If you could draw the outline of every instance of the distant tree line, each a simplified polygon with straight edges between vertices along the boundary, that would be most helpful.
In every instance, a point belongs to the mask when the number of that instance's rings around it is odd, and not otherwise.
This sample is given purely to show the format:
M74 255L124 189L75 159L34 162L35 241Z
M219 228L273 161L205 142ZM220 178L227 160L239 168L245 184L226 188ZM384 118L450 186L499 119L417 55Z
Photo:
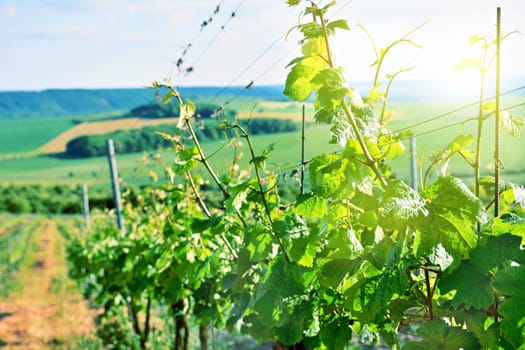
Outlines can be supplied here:
M80 186L75 187L64 185L45 186L37 184L29 185L10 185L0 185L0 212L21 213L60 214L77 214L82 212L82 190ZM102 209L114 207L112 196L109 190L107 191L90 191L90 208L97 208Z
M163 103L157 99L147 104L141 105L132 109L121 117L125 118L134 117L149 119L164 118L175 117L179 115L180 108L178 104L174 103ZM218 105L205 102L198 102L197 106L196 115L200 118L207 119L219 114L227 118L232 118L238 113L235 110L222 108Z
M66 157L79 158L102 156L106 154L106 145L107 139L113 139L117 153L129 153L155 150L168 147L173 145L156 133L160 131L173 135L187 136L186 131L178 129L175 124L165 124L163 125L146 127L139 129L123 130L101 135L86 135L78 137L67 143L65 153ZM298 125L291 120L279 119L253 119L250 123L251 134L255 135L260 134L271 134L298 131ZM225 133L230 137L234 135L232 130L224 130L216 121L202 117L196 123L196 134L200 141L210 141L222 139ZM246 128L248 121L240 121Z

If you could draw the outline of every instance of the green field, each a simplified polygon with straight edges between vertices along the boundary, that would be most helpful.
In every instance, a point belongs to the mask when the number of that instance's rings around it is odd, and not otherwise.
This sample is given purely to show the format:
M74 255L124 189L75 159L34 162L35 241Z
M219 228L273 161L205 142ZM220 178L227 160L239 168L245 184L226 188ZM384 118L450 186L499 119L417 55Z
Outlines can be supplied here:
M66 183L74 185L84 183L96 186L107 186L109 178L107 161L105 157L86 159L64 159L46 156L28 156L28 152L35 151L42 144L73 125L72 120L64 118L33 120L0 120L0 133L4 146L8 145L11 156L0 161L0 183L40 183L45 184ZM458 134L475 134L476 123L472 122L426 134L427 132L449 125L476 115L476 108L473 107L446 117L412 128L417 137L418 157L424 167L428 166L428 156L444 147ZM270 157L269 166L273 169L292 170L300 164L301 144L300 132L286 134L256 136L252 139L259 152L270 144L275 143L275 148ZM390 107L394 113L391 122L391 128L395 131L457 108L462 104L417 102L415 103L392 104ZM511 137L503 132L501 144L504 168L502 173L508 175L507 179L520 183L525 183L525 155L521 150L525 149L525 137ZM142 160L146 154L133 154L118 155L118 160L120 175L129 184L145 184L149 182L149 172L151 168L161 175L163 169L158 165L147 165ZM310 123L307 129L306 152L306 160L319 153L337 151L340 146L328 144L329 126ZM255 112L282 113L283 118L300 116L301 109L300 105L283 102L274 102L268 101L255 106ZM231 162L233 151L224 147L218 153L214 152L223 146L223 142L212 142L205 145L206 154L214 154L211 161L216 167L219 173L224 173ZM482 172L489 175L493 166L494 123L487 122L484 131L482 161ZM408 180L410 163L408 150L405 154L391 164L399 177ZM468 178L473 173L459 157L453 159L450 164L453 174ZM524 98L512 97L504 100L504 106L510 106L522 102ZM518 115L525 115L525 106L511 111ZM168 164L173 156L168 152L164 152L163 156ZM243 149L246 164L248 149ZM311 111L307 120L312 122ZM409 141L407 139L405 144L408 149Z
M55 117L51 118L0 119L0 158L4 154L11 154L21 152L27 152L36 151L42 145L56 136L69 129L74 125L72 118L60 117Z

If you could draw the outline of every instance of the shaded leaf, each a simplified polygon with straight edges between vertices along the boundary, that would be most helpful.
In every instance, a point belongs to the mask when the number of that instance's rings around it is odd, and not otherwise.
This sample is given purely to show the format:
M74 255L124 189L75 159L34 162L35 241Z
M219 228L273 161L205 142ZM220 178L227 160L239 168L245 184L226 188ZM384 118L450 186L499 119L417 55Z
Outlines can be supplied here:
M448 326L443 320L434 320L423 323L417 330L417 334L424 338L418 342L412 341L408 342L401 348L404 350L418 350L441 349L446 350L469 349L479 349L479 344L474 335L464 330L460 327L456 327Z

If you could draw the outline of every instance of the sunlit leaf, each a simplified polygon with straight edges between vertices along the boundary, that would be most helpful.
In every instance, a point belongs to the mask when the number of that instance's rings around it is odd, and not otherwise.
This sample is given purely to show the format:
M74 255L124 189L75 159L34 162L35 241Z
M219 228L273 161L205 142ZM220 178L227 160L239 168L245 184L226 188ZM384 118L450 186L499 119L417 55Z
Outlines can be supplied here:
M521 136L522 130L524 123L524 121L522 117L517 116L509 114L507 111L500 111L500 121L503 128L508 134L514 137Z
M453 177L440 177L430 187L422 193L427 202L428 216L420 216L414 221L419 232L416 236L416 247L418 254L428 254L440 243L453 258L459 262L472 249L476 246L477 240L473 227L477 221L486 222L486 213L481 202L467 187L460 179Z
M468 67L473 68L479 71L483 71L483 67L482 63L479 59L469 58L465 58L453 67L454 71L459 71L464 69Z

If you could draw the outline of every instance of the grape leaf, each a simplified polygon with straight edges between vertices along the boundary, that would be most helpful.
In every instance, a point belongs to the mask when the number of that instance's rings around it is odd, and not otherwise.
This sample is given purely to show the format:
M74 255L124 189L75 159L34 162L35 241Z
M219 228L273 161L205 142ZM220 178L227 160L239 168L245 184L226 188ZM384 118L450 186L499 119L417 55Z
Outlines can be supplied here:
M502 327L504 334L504 338L515 347L523 346L525 342L525 297L523 294L523 287L525 284L525 265L515 266L511 265L497 272L494 282L494 286L498 291L506 296L499 308L499 312L503 316ZM524 261L525 252L520 251L521 256L519 260Z
M453 177L439 177L431 186L422 193L427 202L428 216L420 216L415 219L414 223L418 231L415 240L415 247L418 255L428 255L440 243L453 258L458 262L464 257L476 246L477 242L476 234L473 229L473 225L477 222L486 222L486 213L481 202L465 185L460 179Z
M300 26L299 29L303 34L305 38L313 38L320 37L324 35L323 27L318 23L314 22L310 22Z
M510 135L514 137L521 136L521 131L523 127L524 122L523 118L511 114L506 111L501 111L500 114L501 125L502 125L504 130Z
M312 192L316 195L322 197L327 197L338 193L340 189L346 182L345 170L347 161L343 162L339 155L329 154L323 154L312 159L309 165L310 180L312 188Z
M463 305L468 309L471 307L480 308L485 308L494 302L494 293L492 287L490 274L485 273L475 266L467 262L463 262L453 273L439 280L439 287L441 292L446 293L452 290L457 290L456 294L451 302L453 307L457 308Z
M505 234L498 236L482 236L476 248L470 254L470 261L473 265L478 267L482 272L487 273L494 272L498 269L502 268L512 261L518 260L523 251L520 248L520 238L510 234Z
M308 65L301 63L294 66L289 73L286 80L285 87L283 93L290 98L294 100L302 102L306 100L312 93L316 87L316 86L311 83L311 81L319 71L318 67Z
M446 270L449 266L451 266L454 260L453 258L439 242L438 245L434 247L428 257L430 262L434 265L435 265L439 266L442 271Z
M479 349L479 344L476 338L470 333L464 330L460 327L451 327L441 320L434 320L423 323L417 330L417 334L423 337L422 341L418 342L412 341L407 342L402 348L404 350L420 350L439 349L446 350L469 349Z
M194 103L190 101L189 101L185 104L181 104L180 107L180 113L179 120L177 124L177 128L181 129L183 128L186 121L186 120L190 120L191 116L192 118L195 112L196 108L196 107Z
M504 233L510 233L514 235L522 238L522 243L525 243L525 220L519 216L513 213L505 213L494 219L492 227L492 233L495 235L500 235Z
M287 306L283 302L285 299L296 298L305 294L309 288L309 285L312 281L312 273L296 264L287 262L281 257L273 260L266 272L263 280L259 286L253 307L264 324L272 325L279 321Z
M424 216L428 214L428 210L425 207L425 201L419 194L405 183L398 180L392 180L388 185L383 195L382 202L379 213L379 223L383 228L400 230L402 229L420 215Z
M303 194L298 197L296 204L296 210L297 214L302 215L309 218L319 218L325 216L327 212L327 207L326 200L320 197L313 194Z
M332 21L327 24L327 30L330 32L328 33L333 33L335 30L337 28L345 30L350 30L350 28L346 20L340 19L341 20L336 20Z
M347 144L349 140L355 138L355 135L351 125L342 110L338 109L334 111L331 111L325 108L320 108L315 116L316 120L320 121L320 118L325 118L326 122L332 123L332 127L330 129L330 136L329 143L334 144L340 144L343 148Z
M478 308L485 308L494 302L495 298L493 285L494 281L494 273L508 264L512 261L517 260L522 253L520 249L520 238L509 234L498 236L483 236L479 244L470 254L470 259L463 261L456 270L449 275L440 279L439 284L440 290L445 293L453 290L457 291L451 303L456 308L464 304L468 310L471 306ZM473 289L474 284L477 288Z
M327 349L332 349L336 350L339 349L344 350L347 346L352 337L352 330L350 326L350 320L346 317L341 317L332 322L327 323L322 325L320 331L320 336L323 343Z

